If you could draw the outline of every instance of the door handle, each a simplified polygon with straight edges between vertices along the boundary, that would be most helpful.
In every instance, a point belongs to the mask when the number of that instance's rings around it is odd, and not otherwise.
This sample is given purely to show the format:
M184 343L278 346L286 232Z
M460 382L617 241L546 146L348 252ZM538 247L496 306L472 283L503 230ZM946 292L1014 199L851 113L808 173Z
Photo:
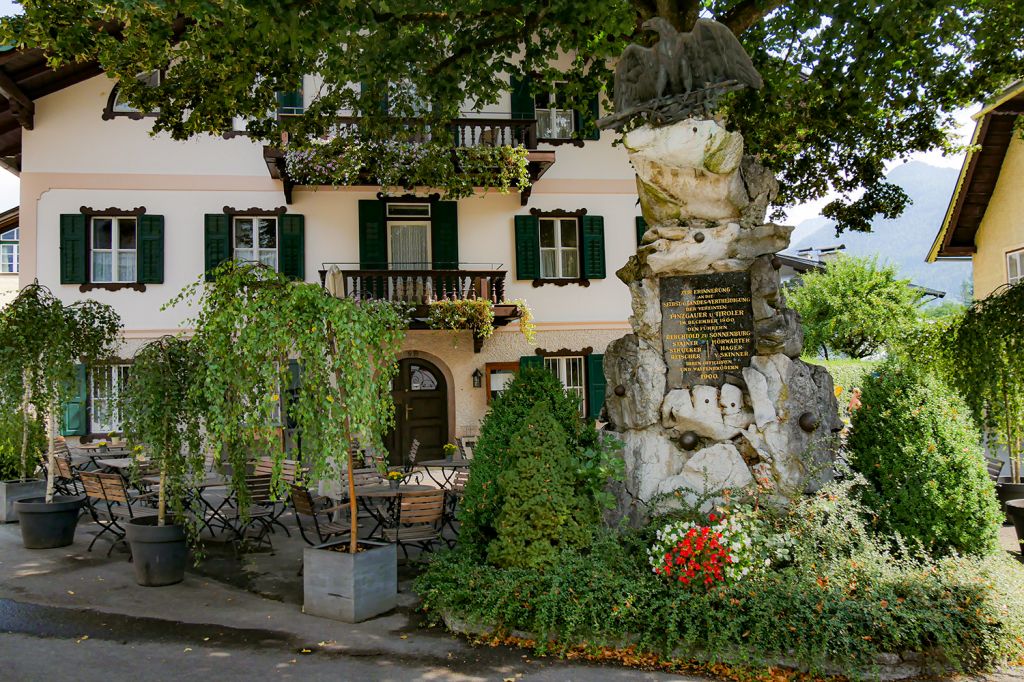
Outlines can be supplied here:
M405 407L405 418L409 420L411 414L413 410L412 406L407 404Z

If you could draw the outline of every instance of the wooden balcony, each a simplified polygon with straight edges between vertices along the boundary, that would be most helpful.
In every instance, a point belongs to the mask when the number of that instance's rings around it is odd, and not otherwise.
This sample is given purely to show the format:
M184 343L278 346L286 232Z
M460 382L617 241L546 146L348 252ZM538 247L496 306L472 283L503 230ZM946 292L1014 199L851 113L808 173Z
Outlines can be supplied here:
M517 119L498 117L468 117L454 120L449 126L454 148L479 148L508 146L527 149L530 181L534 184L555 162L555 151L537 151L537 121L533 119ZM283 181L286 203L292 204L292 193L295 183L288 177L284 152L280 147L264 146L264 159L271 177ZM356 117L339 117L334 129L337 134L351 134L358 130L361 118ZM427 142L432 138L428 129L413 136L412 142ZM521 204L526 205L531 194L528 188L521 192ZM362 184L374 185L368 177Z
M437 269L389 264L388 269L362 269L351 263L325 263L319 272L322 285L335 296L356 298L362 300L381 300L409 304L411 308L410 329L429 329L430 303L441 300L489 300L494 306L494 327L501 327L519 319L520 315L517 305L504 303L506 272L491 264L489 269L472 268L481 264L463 264L471 267L464 269ZM480 351L483 340L474 335L476 353Z

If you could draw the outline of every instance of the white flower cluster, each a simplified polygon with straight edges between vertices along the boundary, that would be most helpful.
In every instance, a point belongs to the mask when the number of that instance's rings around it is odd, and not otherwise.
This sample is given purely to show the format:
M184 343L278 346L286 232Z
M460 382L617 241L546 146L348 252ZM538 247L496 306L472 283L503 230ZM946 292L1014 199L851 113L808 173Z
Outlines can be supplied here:
M729 550L729 560L724 562L723 575L728 582L741 580L754 570L770 568L774 564L786 562L792 558L793 539L787 534L776 534L748 508L739 508L728 514L717 513L710 515L707 524L702 525L691 522L676 522L667 524L656 532L656 541L648 551L649 562L654 572L659 573L664 566L665 556L683 540L691 530L695 530L698 538L706 527L709 531L709 538L713 534L719 536L719 545Z

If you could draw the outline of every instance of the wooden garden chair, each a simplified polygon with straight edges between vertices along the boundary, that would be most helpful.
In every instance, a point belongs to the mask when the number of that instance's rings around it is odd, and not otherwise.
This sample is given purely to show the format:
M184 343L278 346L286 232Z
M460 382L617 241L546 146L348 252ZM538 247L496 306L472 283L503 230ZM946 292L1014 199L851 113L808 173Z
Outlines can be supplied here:
M998 482L1002 470L1004 466L1004 462L998 459L986 458L986 462L989 476L992 481Z
M67 496L78 496L85 493L78 471L72 464L70 457L57 456L55 460L55 472L54 489L57 494Z
M324 544L331 538L340 537L350 532L350 527L346 520L332 520L331 515L336 512L348 510L348 503L330 506L330 498L320 496L314 497L309 490L299 485L293 484L291 488L291 498L296 516L296 520L301 536L308 545ZM304 516L307 520L311 530L316 535L312 539L307 533L302 520ZM338 518L347 519L346 515L342 514Z
M249 529L257 528L256 542L258 546L264 543L272 547L269 537L275 523L284 527L279 521L275 521L271 485L271 476L261 475L245 476L246 487L249 492L249 505L244 509L239 506L237 497L229 496L217 507L213 510L214 519L220 522L224 530L230 530L238 541L244 540Z
M294 486L304 472L300 461L286 459L281 461L281 480L290 486ZM279 519L287 509L287 498L271 501L269 505L273 512L271 523L280 526L290 538L290 531ZM274 472L274 461L270 458L260 458L253 466L253 476L272 476Z
M423 551L430 551L434 543L441 540L445 510L445 491L408 492L400 494L398 502L395 506L394 516L388 526L382 529L382 536L388 541L397 544L402 550L404 558L408 558L407 545L416 545Z
M87 496L87 501L93 518L103 529L94 537L88 548L90 552L96 541L108 532L115 537L107 553L108 557L116 545L125 541L126 529L121 523L132 519L157 516L157 509L145 505L156 497L155 493L136 495L131 494L125 481L119 474L81 471L78 474Z

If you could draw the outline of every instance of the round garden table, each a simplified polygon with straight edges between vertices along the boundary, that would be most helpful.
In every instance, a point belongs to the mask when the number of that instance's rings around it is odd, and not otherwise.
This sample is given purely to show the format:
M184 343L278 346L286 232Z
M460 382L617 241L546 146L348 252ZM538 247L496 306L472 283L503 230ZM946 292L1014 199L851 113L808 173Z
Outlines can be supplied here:
M430 460L416 463L416 466L424 469L431 480L443 489L450 489L452 480L458 472L458 471L468 469L470 465L470 460L466 459L455 459L443 460ZM435 477L434 471L438 471L438 477Z

